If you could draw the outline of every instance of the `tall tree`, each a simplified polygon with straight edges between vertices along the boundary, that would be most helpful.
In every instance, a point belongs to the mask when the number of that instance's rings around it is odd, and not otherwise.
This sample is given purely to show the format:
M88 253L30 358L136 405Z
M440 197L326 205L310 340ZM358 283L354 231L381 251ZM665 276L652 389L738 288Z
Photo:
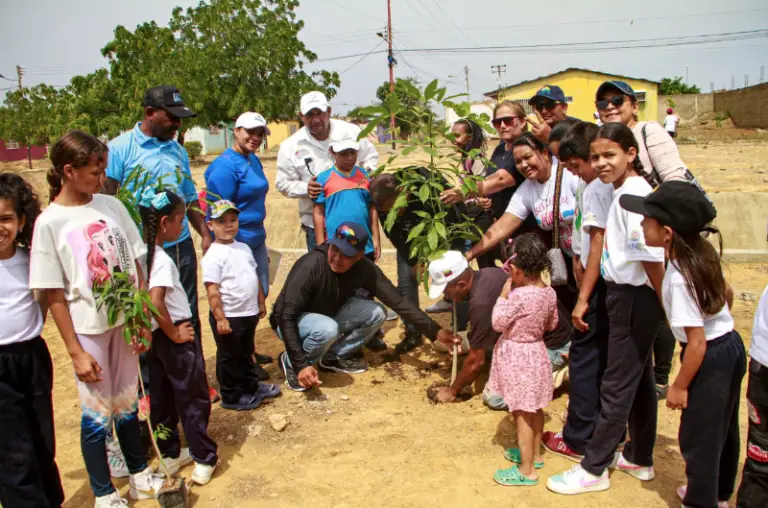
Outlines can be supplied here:
M672 78L662 78L659 88L659 94L664 95L696 94L700 93L699 87L692 85L688 85L683 82L683 76L679 76Z

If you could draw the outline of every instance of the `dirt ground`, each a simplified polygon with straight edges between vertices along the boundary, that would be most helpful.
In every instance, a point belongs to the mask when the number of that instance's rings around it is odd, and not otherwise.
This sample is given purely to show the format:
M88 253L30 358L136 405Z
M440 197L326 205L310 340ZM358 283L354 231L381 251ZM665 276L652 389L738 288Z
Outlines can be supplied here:
M507 466L501 451L515 442L515 428L504 413L487 411L478 394L465 403L431 407L425 396L426 387L449 376L450 356L435 353L428 344L398 360L365 351L372 368L362 375L322 374L323 387L302 395L286 389L282 397L251 412L231 412L214 405L209 430L218 443L221 462L210 485L192 489L193 507L350 507L363 506L442 507L449 506L578 507L609 506L678 507L676 488L685 482L684 469L676 439L680 415L659 404L658 437L655 455L657 478L645 484L620 473L611 475L612 488L607 492L564 499L545 490L544 479L573 465L568 460L545 453L540 485L530 488L505 488L493 483L492 474L498 468ZM53 323L49 318L44 332L53 356L55 372L54 396L58 458L69 508L91 506L93 501L80 451L80 413L71 363ZM709 191L737 189L764 192L768 181L764 162L768 156L768 144L753 138L747 140L702 142L681 146L682 155ZM749 295L759 296L768 282L768 260L759 264L726 266L727 275L737 294L733 317L748 344L756 304ZM302 247L303 239L298 236L295 202L283 198L273 187L268 197L268 243L281 247ZM566 384L546 411L546 430L560 430L568 397ZM265 321L258 326L257 351L275 356L283 349ZM0 166L0 170L18 171L31 180L45 197L45 162L38 162L32 172L20 164ZM214 365L215 345L205 319L203 338L209 380L215 385ZM270 299L278 294L296 254L286 254ZM291 424L281 433L272 429L267 418L276 412L286 416ZM401 323L387 324L386 342L392 347L403 336ZM387 255L380 265L393 281L396 277L395 256ZM263 157L270 181L274 183L274 156ZM276 384L285 381L274 363L266 368ZM194 177L201 184L205 162L194 166ZM746 436L746 411L742 399L742 439ZM207 304L201 289L201 316L207 316ZM116 484L127 497L127 480L117 480ZM444 314L437 319L447 326L450 317ZM130 502L136 506L153 506L153 502ZM422 290L422 306L429 302ZM676 357L673 376L680 366ZM181 471L189 477L191 466ZM737 296L747 292L746 300Z

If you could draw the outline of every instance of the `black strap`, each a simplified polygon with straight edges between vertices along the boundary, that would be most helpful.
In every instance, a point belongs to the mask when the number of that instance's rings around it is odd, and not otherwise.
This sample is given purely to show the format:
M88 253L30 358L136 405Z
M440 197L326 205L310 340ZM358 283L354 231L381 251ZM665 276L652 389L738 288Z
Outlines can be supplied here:
M558 164L556 172L556 177L553 208L553 243L552 248L559 248L559 228L561 187L563 172L563 166L562 162L558 160Z
M648 159L651 163L651 167L649 171L644 168L643 169L642 175L650 186L654 189L660 185L661 181L652 159L651 153L648 148L647 141L647 133L646 131L648 123L646 122L643 126L641 130L641 135Z

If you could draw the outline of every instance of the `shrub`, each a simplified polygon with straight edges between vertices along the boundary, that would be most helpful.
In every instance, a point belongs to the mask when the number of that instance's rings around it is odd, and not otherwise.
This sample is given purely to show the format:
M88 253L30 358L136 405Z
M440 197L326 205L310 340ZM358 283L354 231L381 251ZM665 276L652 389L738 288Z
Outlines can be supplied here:
M190 159L197 159L202 153L202 143L197 141L189 141L184 144L184 147L189 155Z

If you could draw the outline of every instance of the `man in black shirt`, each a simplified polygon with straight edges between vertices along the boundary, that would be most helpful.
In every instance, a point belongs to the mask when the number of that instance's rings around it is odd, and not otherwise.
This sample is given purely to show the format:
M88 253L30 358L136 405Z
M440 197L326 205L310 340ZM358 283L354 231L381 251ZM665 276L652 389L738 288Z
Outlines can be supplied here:
M330 240L299 259L290 271L284 286L274 305L270 320L271 325L285 343L286 349L279 357L279 365L286 377L286 382L294 391L303 391L321 384L316 366L337 372L358 373L367 371L367 365L362 358L361 350L380 328L386 317L385 307L373 301L354 297L357 290L364 289L418 328L421 333L450 347L459 341L449 330L443 329L415 305L402 296L375 264L363 256L368 235L363 225L348 222L341 225Z

